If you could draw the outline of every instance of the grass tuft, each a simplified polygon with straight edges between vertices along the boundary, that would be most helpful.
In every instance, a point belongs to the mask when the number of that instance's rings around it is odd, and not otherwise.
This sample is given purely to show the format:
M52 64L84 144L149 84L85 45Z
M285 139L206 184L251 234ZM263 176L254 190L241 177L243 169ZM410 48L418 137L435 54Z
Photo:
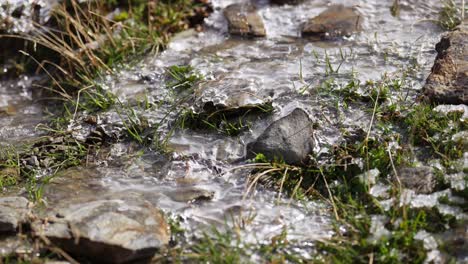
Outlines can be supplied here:
M273 110L271 103L263 103L265 104L253 105L248 105L234 108L230 108L222 106L216 106L209 104L205 105L203 113L196 113L190 109L186 110L177 121L181 128L185 129L186 128L197 130L213 131L230 136L236 136L249 129L253 121L261 115L265 115L271 113Z
M447 30L453 30L459 25L460 25L464 17L464 4L459 4L454 0L443 0L442 3L442 8L439 13L439 17L438 24L443 28ZM461 1L464 2L464 0Z

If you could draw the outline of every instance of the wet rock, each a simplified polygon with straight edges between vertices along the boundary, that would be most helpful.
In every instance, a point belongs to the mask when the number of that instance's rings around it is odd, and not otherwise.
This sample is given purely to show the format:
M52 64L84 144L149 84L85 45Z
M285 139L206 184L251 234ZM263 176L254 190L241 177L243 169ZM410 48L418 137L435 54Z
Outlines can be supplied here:
M46 198L49 206L54 207L69 200L73 197L70 202L73 203L89 202L89 197L100 197L105 194L102 184L102 173L99 172L97 168L91 166L85 167L77 166L58 172L56 177L50 180L50 182L44 186L43 192L44 198Z
M207 190L198 188L181 188L177 190L168 194L172 200L179 202L195 202L205 200L211 200L214 196L214 192L212 191Z
M342 5L333 5L317 16L308 20L303 26L302 33L303 36L309 36L318 37L323 39L332 38L343 36L350 36L351 34L362 30L363 17L352 7L346 7Z
M45 236L59 247L77 257L89 259L96 263L121 263L150 258L160 249L168 244L170 235L168 226L161 212L149 204L135 201L111 200L102 200L73 205L57 211L57 218L44 223L34 223L32 228L36 235Z
M418 167L407 167L401 168L397 171L399 179L401 183L402 187L413 190L417 193L421 194L425 194L432 193L434 190L436 182L435 177L433 173L433 168L426 166L422 166Z
M455 30L442 37L441 41L436 46L437 55L431 73L427 79L423 90L423 94L426 99L432 102L438 103L455 104L468 104L468 23L466 22Z
M255 6L251 4L247 3L231 4L224 10L224 14L228 22L229 33L233 35L247 36L254 37L264 37L266 33L262 18L258 14Z
M27 222L27 219L29 211L28 203L29 203L27 199L23 197L2 197L0 200L0 233L11 233L16 232L18 227L22 224Z
M300 164L304 162L313 149L313 133L312 122L306 112L301 109L297 108L288 115L271 124L258 138L255 142L251 143L247 146L247 155L249 159L260 153L264 154L269 159L282 158L287 164Z

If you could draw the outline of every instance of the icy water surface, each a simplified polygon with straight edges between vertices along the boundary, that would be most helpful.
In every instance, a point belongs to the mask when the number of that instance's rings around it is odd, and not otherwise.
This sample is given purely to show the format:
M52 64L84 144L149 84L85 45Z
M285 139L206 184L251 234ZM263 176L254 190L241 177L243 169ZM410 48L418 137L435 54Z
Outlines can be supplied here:
M300 25L308 18L317 15L329 5L330 1L309 1L297 6L270 6L267 1L258 2L259 12L264 20L268 37L261 39L241 39L228 36L226 23L221 9L234 1L214 1L215 11L206 21L206 30L202 32L188 31L177 35L165 51L154 57L148 58L134 67L102 81L103 85L131 105L144 100L156 103L158 107L139 112L151 125L158 128L160 138L168 138L168 148L175 151L167 159L151 151L146 151L140 156L121 160L122 156L135 154L128 150L128 145L114 145L105 164L89 173L97 175L85 188L94 188L104 195L114 196L135 193L166 211L182 217L184 227L194 231L207 230L213 223L222 229L226 222L232 225L236 220L252 218L244 231L247 242L265 241L287 229L289 238L298 241L311 241L331 237L331 207L322 202L288 200L275 192L258 186L251 193L246 194L249 184L249 169L239 167L245 166L246 145L254 139L272 122L287 114L297 107L305 109L318 127L315 136L317 153L326 153L332 145L341 142L340 128L357 127L366 130L370 119L369 113L359 109L338 110L333 100L320 98L319 91L321 85L332 77L327 72L327 59L335 69L341 64L338 73L332 76L336 84L347 82L354 77L361 81L380 80L384 74L397 75L409 67L416 67L418 73L410 77L407 96L413 97L424 83L434 59L434 46L440 38L441 29L425 19L436 17L435 1L403 2L400 18L396 18L390 15L390 3L379 1L340 1L347 5L355 5L365 17L364 31L347 39L328 42L313 42L300 38ZM274 114L263 116L252 123L250 129L234 137L203 131L174 128L173 116L183 107L192 108L196 111L208 104L236 107L272 102ZM196 87L195 98L184 101L182 96L167 88L167 67L174 65L189 65L205 76L205 80ZM119 123L119 117L113 110L100 116L112 123ZM56 200L66 201L65 197L58 195ZM88 198L93 199L93 191Z
M408 75L404 96L413 100L425 81L435 58L434 46L440 39L441 29L429 20L437 17L439 1L401 1L400 17L393 17L390 12L391 1L308 1L296 6L272 6L266 1L258 1L259 11L265 23L267 37L260 39L244 39L229 37L222 9L234 1L214 0L215 11L207 20L204 32L187 31L176 36L165 51L117 74L101 80L101 84L117 95L123 103L135 106L142 101L149 101L158 106L145 110L137 110L138 114L157 130L159 139L167 139L168 148L174 151L167 157L154 150L145 149L141 152L130 144L119 143L112 146L98 167L87 169L72 169L64 173L73 177L59 177L46 190L45 197L50 205L64 205L97 198L135 195L149 201L165 211L182 217L182 226L195 233L209 230L213 224L221 228L242 221L247 222L243 231L245 242L267 241L287 227L289 239L304 243L331 237L333 233L331 225L332 213L330 205L324 202L290 200L274 191L257 185L248 194L250 169L246 167L246 145L263 132L268 125L289 113L297 107L304 109L317 126L314 136L316 142L315 153L327 153L331 146L342 141L341 130L351 128L367 131L371 114L363 109L351 107L341 111L334 99L321 97L321 90L326 82L337 85L349 82L353 78L363 83L370 80L379 81L384 75L397 76L412 68L416 73ZM174 124L175 115L185 107L198 111L207 104L237 107L271 102L274 109L273 114L261 116L251 124L250 129L232 137L218 133L177 128ZM300 37L300 24L325 10L332 2L356 6L365 19L363 32L341 40L331 41L311 41ZM195 95L184 101L184 93L178 94L167 88L167 67L175 65L189 65L206 77L196 88ZM20 137L32 133L31 126L35 122L15 121L15 115L1 117L0 142L14 135ZM98 117L111 126L122 126L119 112L114 108ZM12 96L0 87L0 106L10 104L9 97L28 98L20 92ZM23 113L39 114L34 105L20 107ZM331 74L328 62L336 72Z
M18 145L22 143L26 139L36 137L43 134L35 128L40 122L45 122L43 103L40 100L39 92L43 87L39 88L40 81L45 77L32 74L28 75L17 75L25 70L27 57L20 54L18 50L26 50L27 45L25 41L15 38L9 38L2 36L0 40L4 49L0 51L0 146L8 144ZM58 2L55 0L0 0L0 30L2 35L18 35L30 33L37 29L37 24L43 24L49 20L52 6ZM41 98L44 102L48 99Z
M26 139L35 137L41 134L41 131L36 130L36 126L41 122L45 121L42 105L38 100L34 93L33 81L38 78L27 76L22 76L14 80L0 81L0 145L15 144L19 144Z

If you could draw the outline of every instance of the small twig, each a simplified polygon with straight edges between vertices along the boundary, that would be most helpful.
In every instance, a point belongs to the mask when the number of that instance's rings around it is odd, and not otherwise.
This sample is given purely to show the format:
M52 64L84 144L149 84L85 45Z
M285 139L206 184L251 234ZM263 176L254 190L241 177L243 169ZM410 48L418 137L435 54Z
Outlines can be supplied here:
M262 176L266 175L272 172L278 171L281 169L277 168L271 168L271 169L264 171L255 175L253 176L255 176L253 180L248 186L245 194L244 195L243 200L245 200L245 199L250 192L250 191L256 183L260 180Z
M57 254L62 256L65 259L72 264L78 264L80 263L73 258L67 253L62 249L58 247L52 245L52 243L48 238L41 234L38 236L48 248L50 250L53 252L57 253Z
M280 187L277 199L277 203L279 204L282 191L285 180L287 175L288 169L287 167L284 172L283 176L281 180Z
M326 186L330 199L332 205L336 220L340 221L340 218L338 214L337 208L332 194L327 181L325 175L323 173L322 168L319 168L320 174L321 174Z
M380 89L378 89L377 94L375 101L375 102L371 119L369 127L367 133L366 138L366 142L367 142L370 135L370 134L373 124L376 112L378 104L378 102L380 94Z
M75 109L72 120L75 121L76 116L78 111L79 106L80 96L81 92L88 89L92 87L94 87L94 85L90 85L88 86L83 88L78 91L77 96L76 102Z
M373 252L370 254L369 261L368 263L371 264L373 264L374 260L373 262L374 258L374 256Z
M378 102L380 94L380 87L377 91L377 95L376 97L372 115L371 119L367 133L364 143L366 148L366 154L367 170L370 170L369 162L368 143L370 135L375 117L375 115L377 110Z
M461 14L461 18L462 24L464 20L465 8L465 0L462 0L462 5Z
M390 148L390 145L389 148L387 150L391 164L393 171L395 175L395 177L397 180L400 193L401 193L401 182L397 172L396 168L394 164L393 159Z
M297 198L297 192L302 182L303 178L304 177L300 177L299 181L298 182L294 188L291 195L291 198L294 198L295 195L297 201L298 196ZM290 206L293 201L293 199L290 199L288 204L288 208Z

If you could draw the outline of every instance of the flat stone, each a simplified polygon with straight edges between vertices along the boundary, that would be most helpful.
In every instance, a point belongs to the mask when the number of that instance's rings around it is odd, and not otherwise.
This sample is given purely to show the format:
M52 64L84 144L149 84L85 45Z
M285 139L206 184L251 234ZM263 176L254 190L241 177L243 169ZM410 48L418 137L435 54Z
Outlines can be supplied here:
M468 104L468 23L465 19L465 22L452 32L446 34L436 46L437 56L429 76L423 89L423 97L429 101L437 103L448 104Z
M100 200L79 204L75 204L56 211L57 218L45 223L40 222L32 224L32 229L36 235L45 236L56 245L74 256L91 260L97 263L121 263L150 258L160 249L168 244L170 235L168 226L161 212L150 204L139 201L107 200Z
M436 181L433 173L433 169L428 166L421 166L419 167L405 167L401 168L397 171L399 179L402 185L402 187L413 190L417 193L421 194L425 194L432 193L434 190Z
M0 233L12 233L16 232L18 227L22 224L27 222L27 218L29 210L28 206L29 202L26 198L22 197L0 197Z
M254 37L262 37L266 36L266 33L263 21L259 14L258 14L255 6L249 3L239 3L237 4L232 4L225 8L224 14L228 22L229 33L233 35L247 36Z
M362 27L363 17L352 7L346 7L342 5L333 5L317 16L308 20L303 26L302 33L303 36L309 36L318 37L324 39L346 36L350 36L352 33L361 31Z
M44 186L43 193L44 197L47 201L48 205L53 208L57 206L60 208L67 206L63 203L71 204L87 202L94 197L101 197L106 193L102 185L102 176L97 169L91 166L87 167L76 166L59 172L57 176L50 180L48 184Z
M251 143L247 146L247 157L250 158L255 157L256 154L261 153L265 155L269 159L282 158L287 164L301 164L306 160L308 155L312 153L313 147L313 131L312 122L306 112L301 109L297 108L288 115L274 122L259 136L255 142Z

